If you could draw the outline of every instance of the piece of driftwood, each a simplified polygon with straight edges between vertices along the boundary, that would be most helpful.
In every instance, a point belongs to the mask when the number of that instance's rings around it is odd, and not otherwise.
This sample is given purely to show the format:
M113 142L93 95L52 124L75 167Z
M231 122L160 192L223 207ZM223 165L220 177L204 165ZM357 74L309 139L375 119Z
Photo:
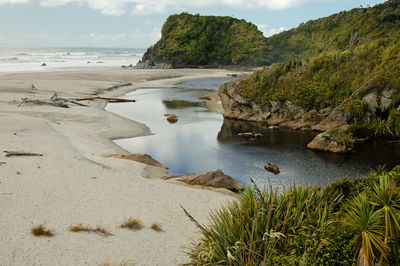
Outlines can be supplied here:
M72 98L72 100L77 101L84 101L88 100L89 101L98 99L105 100L111 103L115 103L132 102L136 102L136 100L130 99L117 98L113 97L97 96L88 96L86 97L76 98Z
M113 86L107 89L107 91L110 91L118 89L118 88L130 86L133 84L131 83L123 83L125 84L121 84Z
M6 164L6 162L0 162L0 165L2 165Z
M34 100L27 98L22 98L20 104L19 102L18 107L25 103L31 104L42 105L47 105L64 108L68 108L70 107L66 104L62 102L54 101Z
M9 151L3 151L6 153L5 157L20 156L43 156L43 154L35 153L25 152Z
M56 93L54 93L54 94L50 99L51 101L56 102L71 103L76 105L85 107L89 107L89 106L78 102L73 100L61 97Z

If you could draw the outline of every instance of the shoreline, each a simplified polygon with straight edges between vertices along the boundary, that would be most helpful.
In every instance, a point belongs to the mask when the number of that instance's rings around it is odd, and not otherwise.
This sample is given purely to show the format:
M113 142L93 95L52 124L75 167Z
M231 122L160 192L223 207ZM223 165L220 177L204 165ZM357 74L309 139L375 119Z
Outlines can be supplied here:
M0 157L5 164L0 166L0 204L4 218L0 222L0 233L2 237L0 244L0 265L37 264L78 265L102 263L107 260L117 263L123 260L140 265L174 265L188 262L188 258L182 251L182 246L188 246L197 236L195 226L190 222L179 207L181 202L199 222L206 224L210 210L218 208L228 201L237 198L229 193L216 193L212 190L195 188L180 184L145 178L166 175L163 170L131 161L101 157L106 153L128 153L111 140L145 135L150 133L147 126L106 111L104 102L93 101L86 107L72 106L68 109L49 106L17 106L19 99L26 97L34 99L47 99L57 90L60 96L99 94L103 96L120 96L138 88L169 87L184 80L225 75L230 72L223 70L98 70L94 71L11 74L0 76L0 122L3 126L0 135L3 140L3 149L43 153L41 157ZM105 238L85 233L77 234L67 231L68 226L80 223L93 226L101 223L115 235ZM138 233L116 228L127 217L140 218L146 227ZM34 237L30 233L31 226L43 224L55 231L55 237L47 239ZM160 233L148 229L153 222L160 223L164 231ZM107 91L110 87L129 81L134 85ZM51 91L30 89L31 84Z

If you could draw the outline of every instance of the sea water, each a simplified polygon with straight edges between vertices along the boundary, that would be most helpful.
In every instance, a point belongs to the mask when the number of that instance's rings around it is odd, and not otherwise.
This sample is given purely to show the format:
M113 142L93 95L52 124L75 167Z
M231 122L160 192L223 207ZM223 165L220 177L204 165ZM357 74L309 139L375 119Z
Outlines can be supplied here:
M88 69L120 68L123 66L135 65L142 56L146 49L138 48L115 48L71 47L0 47L0 74L10 73L60 71Z

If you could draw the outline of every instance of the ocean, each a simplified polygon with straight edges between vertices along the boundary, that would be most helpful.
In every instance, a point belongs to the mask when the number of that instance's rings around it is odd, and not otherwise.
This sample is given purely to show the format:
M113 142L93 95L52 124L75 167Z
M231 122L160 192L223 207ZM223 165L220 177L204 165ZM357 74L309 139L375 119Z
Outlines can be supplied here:
M114 68L120 68L124 65L127 66L131 65L135 66L145 52L145 48L104 48L82 47L0 47L0 74L28 72L67 71L87 69L88 70Z

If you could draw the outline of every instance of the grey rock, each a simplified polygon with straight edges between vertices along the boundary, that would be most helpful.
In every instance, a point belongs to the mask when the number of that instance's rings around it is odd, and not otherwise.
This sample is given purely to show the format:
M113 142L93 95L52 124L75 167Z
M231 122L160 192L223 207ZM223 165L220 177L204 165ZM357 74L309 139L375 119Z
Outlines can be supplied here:
M330 132L323 132L316 136L307 146L310 149L320 151L336 153L345 153L349 152L353 149L351 148L339 143L328 133Z
M179 176L168 176L161 178L165 180L172 179L176 180L192 185L196 185L207 186L217 188L224 188L237 193L244 191L244 186L240 183L231 177L223 173L221 169L216 170L198 174L190 174Z

